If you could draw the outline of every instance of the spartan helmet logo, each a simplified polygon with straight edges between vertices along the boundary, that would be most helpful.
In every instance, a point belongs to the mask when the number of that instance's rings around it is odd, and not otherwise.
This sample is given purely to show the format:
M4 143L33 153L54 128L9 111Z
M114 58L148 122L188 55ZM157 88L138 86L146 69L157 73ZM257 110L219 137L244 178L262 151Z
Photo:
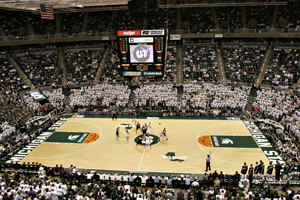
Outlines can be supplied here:
M73 140L77 139L80 135L70 135L68 138L68 140Z
M220 143L225 144L233 144L233 141L227 138L222 138L222 142Z

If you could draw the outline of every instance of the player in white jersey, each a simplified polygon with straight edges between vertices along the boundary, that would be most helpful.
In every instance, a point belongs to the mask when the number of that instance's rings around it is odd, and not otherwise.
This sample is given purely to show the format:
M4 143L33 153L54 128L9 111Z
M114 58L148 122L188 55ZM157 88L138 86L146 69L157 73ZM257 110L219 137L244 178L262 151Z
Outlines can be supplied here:
M129 141L129 133L128 129L125 129L125 133L127 141Z
M135 120L134 118L132 121L136 127L137 122L136 118Z
M150 134L152 124L151 123L150 121L148 126L147 124L147 129L146 133L149 134Z
M145 140L145 144L146 146L150 146L150 149L152 149L151 143L152 143L151 139L149 135L150 134L147 134Z

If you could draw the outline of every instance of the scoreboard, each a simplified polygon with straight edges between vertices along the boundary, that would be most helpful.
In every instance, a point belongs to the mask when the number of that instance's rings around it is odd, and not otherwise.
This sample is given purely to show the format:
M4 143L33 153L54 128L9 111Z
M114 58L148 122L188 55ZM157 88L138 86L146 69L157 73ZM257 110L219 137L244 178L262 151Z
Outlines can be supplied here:
M167 41L167 37L166 30L162 29L157 30L126 30L118 31L117 36L117 41L122 73L123 76L164 76L166 53Z

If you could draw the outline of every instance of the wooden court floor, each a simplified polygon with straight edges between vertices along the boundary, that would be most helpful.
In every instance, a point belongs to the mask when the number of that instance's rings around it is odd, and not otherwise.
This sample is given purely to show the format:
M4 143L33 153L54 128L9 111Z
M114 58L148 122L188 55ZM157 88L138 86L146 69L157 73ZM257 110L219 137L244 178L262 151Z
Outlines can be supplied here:
M203 145L198 142L198 137L214 135L223 136L252 136L249 132L242 121L220 120L198 120L144 119L137 119L142 124L152 122L151 134L159 137L163 129L166 128L168 139L165 144L161 141L149 148L144 149L140 146L136 147L134 140L141 132L136 133L135 128L129 129L130 137L128 142L125 137L125 128L128 124L133 125L132 119L119 119L115 121L103 118L71 118L56 131L58 136L62 132L67 132L74 133L79 132L96 133L100 136L96 141L89 143L44 142L23 159L22 162L38 162L48 166L54 166L60 164L67 168L72 164L78 168L91 169L150 172L186 173L201 174L205 172L205 161L207 154L211 153L211 162L212 170L223 171L223 173L231 173L240 172L242 166L244 162L254 165L256 161L262 160L267 165L268 161L260 148L222 148L210 147ZM115 131L117 126L123 125L120 129L120 139L116 141Z

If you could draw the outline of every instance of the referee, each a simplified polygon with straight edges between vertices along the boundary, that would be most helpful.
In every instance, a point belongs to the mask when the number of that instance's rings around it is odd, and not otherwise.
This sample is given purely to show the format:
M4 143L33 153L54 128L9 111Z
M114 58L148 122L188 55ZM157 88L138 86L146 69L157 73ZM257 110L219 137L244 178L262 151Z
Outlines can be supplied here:
M210 166L211 156L209 155L207 155L206 162L206 170L205 171L207 172L209 168L209 171L211 171L211 164Z

